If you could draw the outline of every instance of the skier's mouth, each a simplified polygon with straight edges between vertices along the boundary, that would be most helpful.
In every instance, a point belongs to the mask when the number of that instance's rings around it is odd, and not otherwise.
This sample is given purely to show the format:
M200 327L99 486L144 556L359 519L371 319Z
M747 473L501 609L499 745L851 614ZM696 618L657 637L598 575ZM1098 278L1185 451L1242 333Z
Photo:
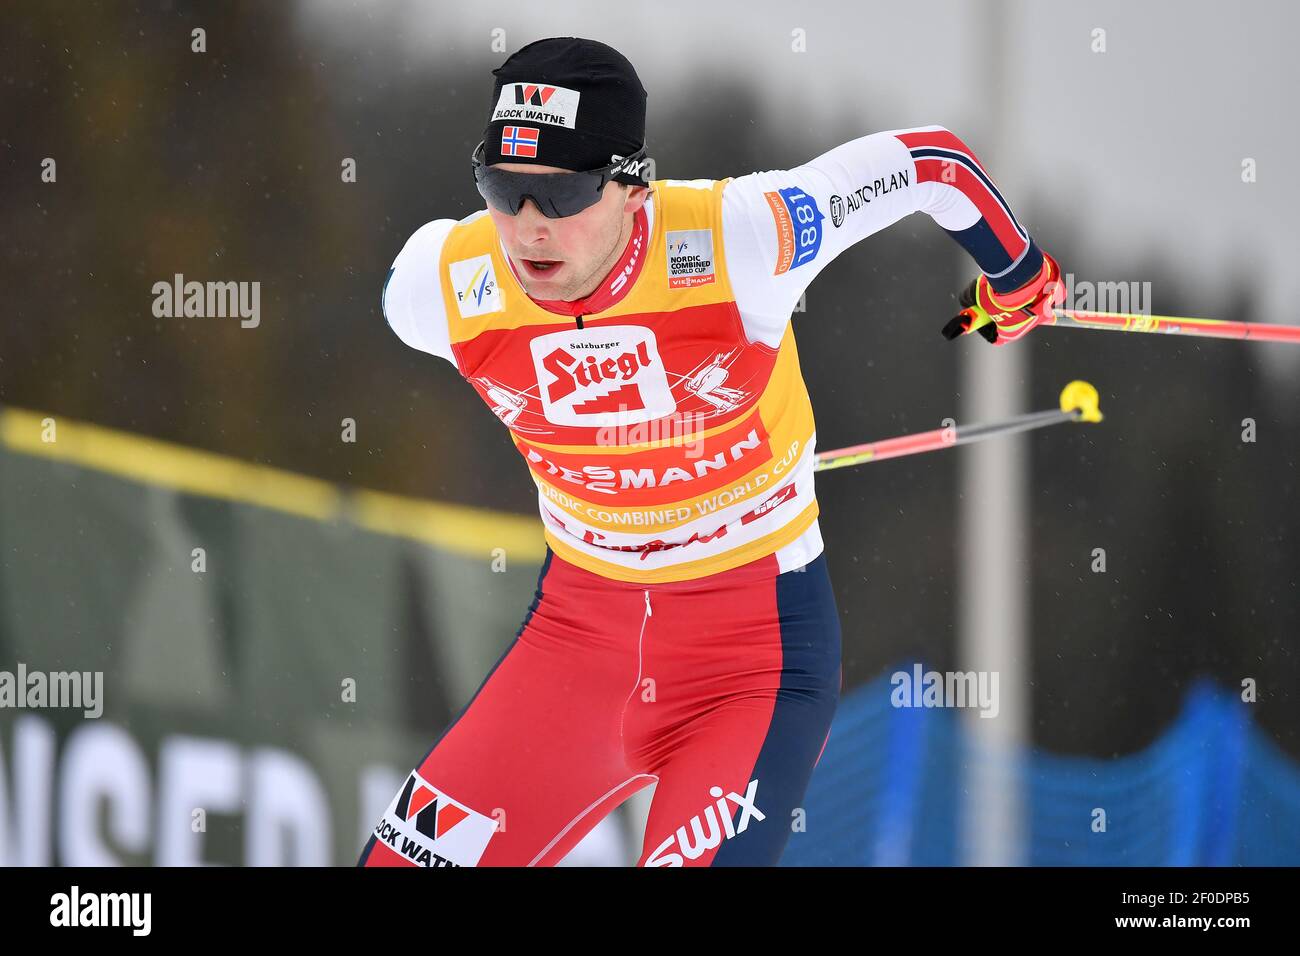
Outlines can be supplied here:
M535 278L552 278L563 266L563 262L558 260L534 259L523 259L522 261L529 276Z

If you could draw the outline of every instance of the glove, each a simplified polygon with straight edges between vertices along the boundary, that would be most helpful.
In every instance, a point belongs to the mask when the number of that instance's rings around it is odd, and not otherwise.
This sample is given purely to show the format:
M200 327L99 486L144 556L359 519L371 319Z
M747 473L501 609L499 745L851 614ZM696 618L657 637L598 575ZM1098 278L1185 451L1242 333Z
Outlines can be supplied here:
M981 274L964 289L958 299L963 309L941 329L945 339L951 340L975 330L990 344L1001 345L1020 339L1039 323L1053 321L1055 317L1052 309L1064 300L1065 290L1058 263L1048 254L1043 252L1043 265L1038 275L1020 288L1006 293L994 293L986 276Z

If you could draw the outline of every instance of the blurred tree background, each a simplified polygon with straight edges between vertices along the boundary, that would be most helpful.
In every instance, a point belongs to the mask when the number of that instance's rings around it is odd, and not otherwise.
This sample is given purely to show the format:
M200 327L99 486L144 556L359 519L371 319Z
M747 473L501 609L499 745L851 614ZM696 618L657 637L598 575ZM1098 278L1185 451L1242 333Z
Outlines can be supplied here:
M536 490L498 421L447 363L405 347L387 327L378 307L383 277L404 240L424 222L480 209L467 158L488 118L492 70L505 55L437 32L423 56L360 35L355 44L311 44L298 5L285 3L28 3L6 4L1 52L0 259L6 303L0 325L0 402L110 426L361 487L534 514ZM1027 349L1035 407L1050 407L1066 380L1087 377L1102 390L1103 426L1056 429L1027 438L1033 462L1030 567L982 569L991 588L1009 575L1031 577L1035 743L1059 752L1112 756L1144 746L1173 718L1191 678L1205 672L1232 688L1249 676L1260 683L1259 719L1287 751L1300 759L1300 515L1296 462L1300 436L1298 385L1261 374L1256 352L1237 344L1043 331L1016 347ZM918 215L860 244L824 270L794 321L823 449L935 426L958 411L958 354L983 342L943 343L938 333L971 271L935 224ZM818 483L827 549L845 629L846 684L850 687L909 657L953 669L956 499L981 490L959 486L958 450L822 476ZM650 95L649 138L659 177L719 177L793 166L848 139L892 125L862 102L828 120L808 114L766 123L755 75L699 67L701 95L664 102L656 93L660 66L643 65L642 51L609 38L637 64ZM1086 212L1068 183L999 180L1026 225L1065 266L1084 274L1094 249L1074 227ZM178 273L187 279L261 282L261 326L243 330L236 319L154 318L152 286ZM1158 312L1201 315L1197 302L1179 297L1186 270L1173 244L1128 265L1161 292ZM1229 273L1235 307L1218 318L1264 321L1245 275ZM1261 441L1242 443L1242 418L1255 417ZM1117 177L1135 189L1130 159L1116 155ZM340 442L341 419L358 421L358 442ZM1107 548L1107 573L1089 570L1094 547ZM207 53L190 52L193 28L206 30ZM57 183L40 181L44 158L57 160ZM554 33L604 34L566 20ZM982 154L981 128L956 130ZM342 182L343 159L356 159L357 182ZM919 108L909 126L946 121Z

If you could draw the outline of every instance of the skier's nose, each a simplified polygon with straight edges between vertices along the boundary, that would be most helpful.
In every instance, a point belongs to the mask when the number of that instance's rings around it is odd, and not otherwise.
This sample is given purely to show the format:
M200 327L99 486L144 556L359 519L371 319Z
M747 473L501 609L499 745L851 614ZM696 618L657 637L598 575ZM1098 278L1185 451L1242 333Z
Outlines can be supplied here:
M536 204L532 198L526 198L516 216L516 225L517 235L521 242L530 244L547 237L550 229L547 218Z

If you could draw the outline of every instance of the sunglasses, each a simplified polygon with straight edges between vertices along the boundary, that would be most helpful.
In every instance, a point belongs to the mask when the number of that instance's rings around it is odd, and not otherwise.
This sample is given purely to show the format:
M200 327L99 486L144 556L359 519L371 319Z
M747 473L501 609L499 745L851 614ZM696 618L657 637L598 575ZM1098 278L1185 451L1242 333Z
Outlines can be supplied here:
M611 181L630 182L634 185L645 185L644 173L648 163L644 146L635 153L594 170L556 173L527 173L507 171L485 164L485 140L476 146L471 156L478 191L491 206L510 215L516 215L530 197L547 218L565 218L576 214L593 205L600 199L605 185Z

